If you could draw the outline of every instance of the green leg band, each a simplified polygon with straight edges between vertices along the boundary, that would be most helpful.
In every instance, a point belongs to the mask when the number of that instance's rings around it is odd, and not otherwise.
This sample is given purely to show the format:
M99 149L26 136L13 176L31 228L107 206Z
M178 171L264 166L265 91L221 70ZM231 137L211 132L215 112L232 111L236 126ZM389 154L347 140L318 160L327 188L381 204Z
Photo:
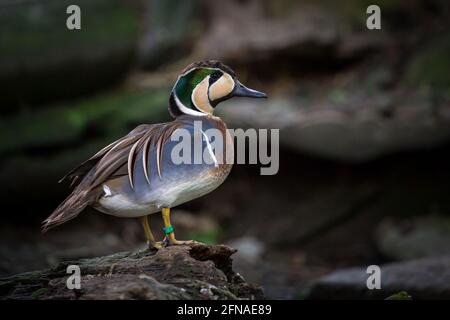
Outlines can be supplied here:
M163 230L166 235L171 234L174 230L173 226L167 226L169 227L164 227Z

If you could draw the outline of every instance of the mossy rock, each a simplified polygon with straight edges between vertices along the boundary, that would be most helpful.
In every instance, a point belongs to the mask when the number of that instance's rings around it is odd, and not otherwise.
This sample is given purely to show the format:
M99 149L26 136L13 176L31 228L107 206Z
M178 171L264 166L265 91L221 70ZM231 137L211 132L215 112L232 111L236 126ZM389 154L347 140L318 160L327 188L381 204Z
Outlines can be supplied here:
M0 119L0 148L1 160L0 179L1 189L5 197L10 199L13 204L16 198L26 190L34 190L29 196L34 199L44 199L50 195L54 196L65 190L56 183L65 173L77 164L87 159L104 146L127 133L136 126L143 123L156 123L169 120L167 108L169 88L156 90L126 91L113 92L71 103L51 106L38 112L20 114L6 118Z
M384 18L388 17L396 12L401 11L404 7L404 2L400 0L380 0L376 2L369 0L351 0L343 1L321 0L315 2L323 7L338 13L339 16L357 30L367 31L366 22L368 15L366 12L368 6L375 4L380 7L382 13L382 28L386 29L383 23L386 19Z
M407 69L405 76L405 82L410 85L415 85L423 87L430 87L439 90L446 90L450 95L450 73L448 72L450 69L450 62L449 58L450 54L450 36L445 36L444 38L433 40L426 48L415 55L412 59Z
M75 142L83 137L89 129L93 128L101 135L107 136L111 139L118 137L135 124L156 122L167 119L167 98L169 90L160 90L121 91L98 95L90 98L65 104L55 105L30 113L20 113L0 120L0 154L7 154L34 148L52 147Z
M205 32L206 26L204 15L201 14L204 10L201 2L197 0L188 1L166 0L154 0L149 3L148 14L145 20L145 32L143 44L140 53L140 63L147 69L154 69L171 62L176 62L181 59L186 58L193 49L194 45Z
M75 96L91 92L121 80L132 64L136 51L138 35L138 19L128 4L118 0L62 0L58 1L29 1L3 6L0 15L0 84L2 88L1 108L13 110L13 107ZM81 30L67 30L66 20L69 16L65 11L70 4L77 4L81 10Z
M402 291L391 295L384 300L412 300L412 298L406 291Z

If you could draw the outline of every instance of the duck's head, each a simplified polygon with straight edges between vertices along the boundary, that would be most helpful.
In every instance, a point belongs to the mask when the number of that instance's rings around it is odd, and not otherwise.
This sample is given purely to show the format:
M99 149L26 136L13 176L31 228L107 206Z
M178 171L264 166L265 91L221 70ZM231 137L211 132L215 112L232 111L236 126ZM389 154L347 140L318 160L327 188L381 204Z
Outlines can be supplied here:
M266 94L246 87L238 81L235 74L230 68L215 60L208 60L194 63L187 67L178 78L172 90L170 98L169 109L170 114L174 117L185 114L197 116L202 116L212 114L217 104L234 97L267 98Z

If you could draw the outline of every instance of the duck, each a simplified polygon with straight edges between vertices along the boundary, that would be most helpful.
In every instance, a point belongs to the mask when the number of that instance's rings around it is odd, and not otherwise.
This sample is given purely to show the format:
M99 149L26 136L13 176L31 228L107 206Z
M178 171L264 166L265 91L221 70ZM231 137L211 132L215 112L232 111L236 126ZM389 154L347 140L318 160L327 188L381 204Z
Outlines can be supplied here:
M246 87L240 82L232 69L217 60L202 60L191 64L184 69L178 77L170 93L168 107L172 121L152 124L141 124L124 136L101 149L91 157L67 173L60 181L70 180L75 187L69 196L43 222L42 227L43 233L76 217L87 207L91 207L102 213L123 218L137 218L141 222L149 249L157 250L164 246L173 245L192 244L193 240L180 241L176 239L170 216L172 208L210 193L224 182L232 169L233 161L217 161L217 159L228 159L233 153L233 141L224 121L213 113L219 103L235 97L267 98L265 93ZM213 161L174 161L174 152L181 142L173 137L183 130L194 138L184 144L190 148L198 135L202 153L210 156ZM149 216L160 211L162 216L164 237L163 241L156 241L150 227ZM212 149L210 138L204 133L211 128L216 131L222 142L218 148ZM192 155L187 155L188 148L182 152L183 159L192 160ZM194 129L200 124L200 130Z

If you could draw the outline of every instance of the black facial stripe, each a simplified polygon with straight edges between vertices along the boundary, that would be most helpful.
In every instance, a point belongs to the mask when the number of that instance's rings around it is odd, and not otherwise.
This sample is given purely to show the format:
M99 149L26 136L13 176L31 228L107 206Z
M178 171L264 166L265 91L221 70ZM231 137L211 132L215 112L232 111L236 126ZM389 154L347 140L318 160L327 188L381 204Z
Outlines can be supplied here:
M174 96L174 93L172 92L169 99L169 114L174 118L183 114L180 110L176 103Z
M231 92L231 93L223 97L213 101L210 101L211 106L214 108L221 102L222 102L232 97L233 97L233 92Z
M210 75L209 82L209 86L210 86L218 80L223 74L222 72L218 71L215 72Z

